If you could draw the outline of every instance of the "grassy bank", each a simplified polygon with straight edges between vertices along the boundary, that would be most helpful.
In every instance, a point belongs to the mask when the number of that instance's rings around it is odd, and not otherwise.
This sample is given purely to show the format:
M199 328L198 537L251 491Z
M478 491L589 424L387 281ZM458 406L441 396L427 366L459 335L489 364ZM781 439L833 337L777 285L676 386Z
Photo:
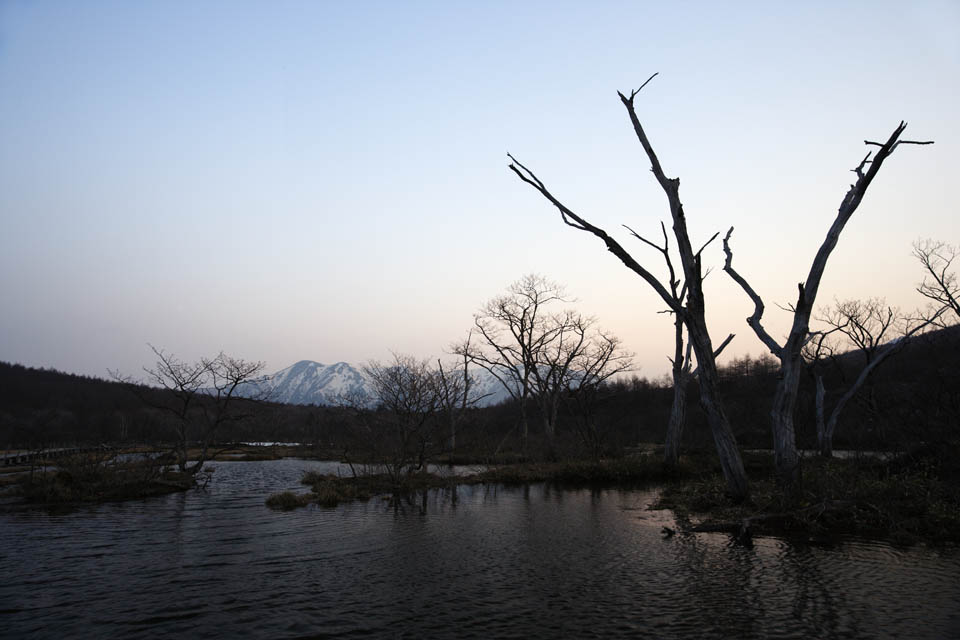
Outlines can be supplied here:
M398 479L378 473L346 477L309 472L304 477L301 482L310 487L310 493L300 494L285 492L272 495L267 500L268 507L280 509L291 509L312 504L329 507L355 500L367 500L376 496L407 494L423 490L485 483L515 485L548 482L563 486L590 486L601 485L630 487L662 482L678 477L678 470L666 469L659 458L647 456L609 460L584 460L542 463L524 463L495 466L475 474L455 476L421 472L404 475Z
M29 502L55 505L125 500L148 497L186 490L196 485L196 478L189 474L168 471L155 459L146 456L140 459L118 461L113 454L83 453L38 465L30 471L10 476L5 484L16 488L16 492Z
M908 544L923 541L937 544L960 542L960 486L957 475L957 447L946 446L887 461L868 458L843 460L812 457L803 460L803 486L798 497L789 501L775 483L770 456L749 455L746 460L752 486L750 499L737 505L727 497L722 477L717 469L711 469L666 485L655 508L673 509L682 528L691 531L726 531L746 542L754 533L816 538L841 534L854 535Z
M198 485L198 476L173 470L168 466L171 460L162 456L168 449L145 445L118 448L103 452L90 452L48 460L35 460L33 464L7 468L0 478L0 492L20 496L30 502L55 505L139 499L187 490ZM311 454L318 456L337 457L330 452L311 448L281 445L273 446L225 445L208 452L208 461L264 461ZM198 460L202 452L196 447L187 451L190 462ZM118 456L126 461L119 461Z
M307 473L302 482L311 489L306 493L285 492L268 497L267 505L281 510L315 504L326 507L379 496L408 494L419 490L483 483L518 485L545 482L568 487L601 486L634 487L655 484L663 487L659 500L652 508L674 510L682 531L727 531L744 541L757 534L814 538L847 534L903 542L960 543L960 486L955 455L960 455L956 448L940 448L893 460L805 458L803 464L804 485L800 495L788 500L776 483L770 454L746 454L743 459L751 481L751 498L739 504L728 498L717 460L708 454L685 456L676 468L666 467L656 455L597 461L591 460L500 465L466 477L420 473L403 476L398 483L384 473L351 477Z

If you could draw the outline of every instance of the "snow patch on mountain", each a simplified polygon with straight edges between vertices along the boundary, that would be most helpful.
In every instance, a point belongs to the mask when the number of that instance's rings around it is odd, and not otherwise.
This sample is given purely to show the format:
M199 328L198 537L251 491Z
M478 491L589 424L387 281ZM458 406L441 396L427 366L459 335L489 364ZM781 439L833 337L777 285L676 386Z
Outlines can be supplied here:
M333 406L349 404L374 405L376 400L371 381L361 369L344 362L327 365L309 360L302 360L263 379L256 386L256 392L267 396L270 401L289 404L311 404ZM478 406L489 406L507 399L509 395L496 378L485 371L475 367L470 369L473 384L472 395L483 397ZM249 389L251 396L254 389Z

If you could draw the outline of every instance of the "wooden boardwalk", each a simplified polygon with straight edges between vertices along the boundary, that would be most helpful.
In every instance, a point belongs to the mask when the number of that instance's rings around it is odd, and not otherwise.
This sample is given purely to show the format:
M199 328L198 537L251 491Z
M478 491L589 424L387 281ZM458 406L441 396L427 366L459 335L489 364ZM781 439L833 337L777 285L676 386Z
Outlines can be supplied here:
M71 455L82 453L108 450L112 448L105 445L101 445L93 446L84 446L53 448L5 453L0 455L0 466L13 466L25 464L40 460L51 460Z

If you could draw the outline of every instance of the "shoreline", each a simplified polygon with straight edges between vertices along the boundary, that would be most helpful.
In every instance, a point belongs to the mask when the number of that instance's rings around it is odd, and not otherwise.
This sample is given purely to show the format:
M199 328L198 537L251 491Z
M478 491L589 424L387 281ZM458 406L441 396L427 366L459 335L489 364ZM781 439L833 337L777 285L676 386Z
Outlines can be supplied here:
M952 459L955 446L894 458L804 458L806 482L800 495L788 501L776 485L769 454L744 451L744 458L751 485L751 497L738 505L727 496L716 459L705 453L686 454L675 468L667 467L653 450L623 458L489 464L468 456L433 462L439 466L455 463L485 467L482 471L463 475L436 473L368 473L379 465L354 461L359 473L352 477L308 472L300 482L310 489L304 493L286 491L267 496L264 503L272 509L289 510L313 504L326 509L347 502L383 497L392 498L428 490L478 484L520 485L547 482L562 488L603 487L629 489L657 485L662 488L659 499L648 508L674 511L678 530L665 530L665 536L703 532L726 532L745 544L756 534L812 540L849 535L901 544L957 545L960 541L960 481ZM100 467L95 459L56 463L64 466L35 466L31 483L29 466L0 474L0 496L22 498L27 504L63 508L107 502L142 499L191 489L204 479L172 472L146 458ZM287 458L341 462L332 450L306 450L302 447L276 446L267 451L247 445L219 455L209 462L269 461ZM121 450L126 455L150 453L141 448Z

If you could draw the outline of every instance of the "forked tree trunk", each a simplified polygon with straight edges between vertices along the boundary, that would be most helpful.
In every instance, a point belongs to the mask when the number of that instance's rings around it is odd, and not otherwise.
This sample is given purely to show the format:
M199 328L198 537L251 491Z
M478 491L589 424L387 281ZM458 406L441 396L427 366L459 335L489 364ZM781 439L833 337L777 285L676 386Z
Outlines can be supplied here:
M697 311L687 318L688 334L698 361L698 381L700 389L700 403L706 414L729 493L736 500L745 499L749 494L748 481L733 431L723 408L718 389L718 375L711 343L704 319L702 300L693 292L700 287L691 287L688 307Z
M795 442L794 416L802 363L801 350L808 339L810 317L827 262L838 241L843 228L860 204L870 184L885 160L901 144L933 144L929 142L903 141L899 139L906 125L902 121L885 143L865 141L867 145L880 147L872 159L870 152L853 171L858 176L841 203L836 216L813 260L805 282L799 283L799 296L795 306L792 326L786 342L782 345L772 338L761 323L764 305L759 295L732 266L732 252L728 243L734 228L729 230L723 242L726 259L724 269L741 287L754 303L754 312L746 321L760 339L781 362L780 376L771 411L771 425L777 474L787 494L799 497L801 475L800 461Z
M688 233L682 204L679 198L679 179L666 176L635 112L634 97L656 74L628 96L618 94L627 111L637 137L651 164L651 169L667 197L687 289L687 303L685 307L657 278L641 265L614 239L602 229L591 224L557 199L535 174L511 156L510 168L524 182L535 188L559 210L564 223L579 230L589 232L601 239L609 250L628 268L645 280L685 325L698 362L701 397L701 405L705 410L729 493L734 500L743 500L749 495L748 483L734 435L723 409L718 390L718 378L713 350L705 319L700 251L693 250Z

